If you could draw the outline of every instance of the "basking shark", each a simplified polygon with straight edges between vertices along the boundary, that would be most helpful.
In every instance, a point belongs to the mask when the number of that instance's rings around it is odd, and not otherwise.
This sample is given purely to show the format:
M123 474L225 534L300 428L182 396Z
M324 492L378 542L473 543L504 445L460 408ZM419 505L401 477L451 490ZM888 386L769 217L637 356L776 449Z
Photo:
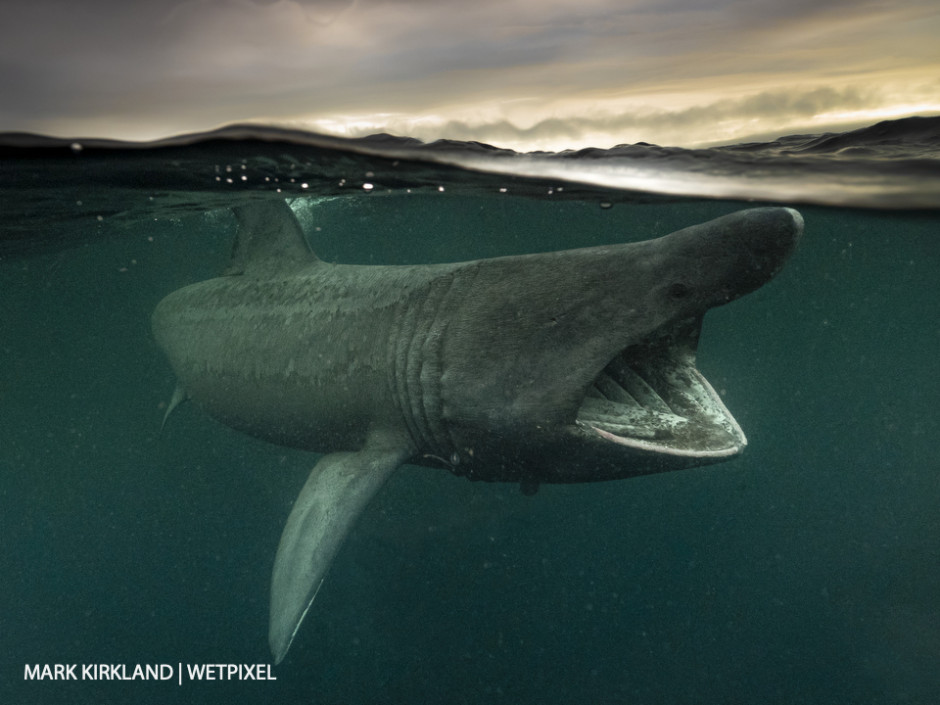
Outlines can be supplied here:
M517 482L530 495L543 483L571 483L619 479L719 462L739 454L746 444L744 433L694 363L704 313L762 286L779 271L804 230L801 214L789 208L757 208L738 212L649 241L439 265L361 266L330 264L314 256L290 207L283 201L257 201L235 208L238 226L231 264L223 276L176 290L159 303L152 317L153 330L180 383L169 410L187 397L223 424L273 443L323 453L296 500L280 540L272 576L269 643L276 663L282 661L350 526L390 475L403 463L443 468L472 480Z

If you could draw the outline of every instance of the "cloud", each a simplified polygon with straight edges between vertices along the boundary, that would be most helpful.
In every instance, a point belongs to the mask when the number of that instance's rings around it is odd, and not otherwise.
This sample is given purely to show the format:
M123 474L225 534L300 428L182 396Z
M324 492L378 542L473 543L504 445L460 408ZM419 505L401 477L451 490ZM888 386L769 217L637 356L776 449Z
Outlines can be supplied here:
M618 111L573 108L570 114L540 119L523 124L506 119L430 119L425 116L415 119L406 115L382 115L373 120L363 115L347 129L314 121L304 126L327 131L339 130L348 136L361 136L383 130L415 136L427 141L443 138L480 141L521 150L559 150L576 146L610 147L616 144L644 141L667 145L694 146L727 143L755 138L770 139L794 132L817 132L838 127L855 127L875 119L872 115L887 109L896 104L896 96L879 88L865 85L836 88L825 86L805 89L791 88L761 92L739 98L721 99L670 110L658 108L655 104ZM940 78L922 86L920 94L924 106L940 93ZM933 101L933 111L940 111L940 101ZM820 115L829 118L820 122Z
M605 129L613 133L669 128L676 133L695 120L739 121L804 116L856 106L864 95L880 100L881 92L863 86L875 74L894 70L900 87L939 70L935 47L940 21L932 0L904 0L891 4L862 0L709 0L191 0L173 3L135 3L124 0L23 0L0 4L0 129L31 129L62 134L97 133L120 137L151 137L249 119L330 124L387 121L384 129L453 130L452 137L533 139L549 135L586 138Z

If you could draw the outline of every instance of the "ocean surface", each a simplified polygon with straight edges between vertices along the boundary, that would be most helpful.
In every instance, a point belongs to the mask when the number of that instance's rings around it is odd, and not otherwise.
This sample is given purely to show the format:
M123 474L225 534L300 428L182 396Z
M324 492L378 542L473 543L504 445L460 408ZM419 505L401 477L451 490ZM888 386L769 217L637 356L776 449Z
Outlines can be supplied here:
M789 136L770 142L691 151L642 144L550 154L521 154L473 143L433 143L386 136L349 140L247 125L144 144L0 134L0 703L23 703L354 703L937 704L940 687L940 118L910 118L842 134ZM81 665L270 664L267 630L270 570L285 518L317 455L265 444L222 426L188 403L160 427L176 381L149 329L155 304L177 288L218 275L226 267L235 226L230 206L266 198L289 198L315 251L324 260L366 264L445 262L649 239L756 204L798 207L807 225L799 250L772 283L707 315L697 359L749 437L746 453L728 463L616 482L546 486L530 498L515 485L470 482L445 472L407 466L394 475L353 527L287 657L267 681L108 681L81 679ZM78 664L77 681L28 680L24 669L39 664Z

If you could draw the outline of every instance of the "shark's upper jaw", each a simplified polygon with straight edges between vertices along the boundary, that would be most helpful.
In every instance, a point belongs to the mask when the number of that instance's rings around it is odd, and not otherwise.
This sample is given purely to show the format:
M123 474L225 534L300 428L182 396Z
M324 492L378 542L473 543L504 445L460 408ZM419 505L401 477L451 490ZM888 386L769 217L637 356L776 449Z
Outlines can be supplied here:
M743 431L724 405L716 392L695 366L695 353L700 321L679 327L670 333L628 347L617 354L604 368L591 384L577 413L577 425L598 435L606 441L640 452L687 458L721 458L739 454L747 442Z

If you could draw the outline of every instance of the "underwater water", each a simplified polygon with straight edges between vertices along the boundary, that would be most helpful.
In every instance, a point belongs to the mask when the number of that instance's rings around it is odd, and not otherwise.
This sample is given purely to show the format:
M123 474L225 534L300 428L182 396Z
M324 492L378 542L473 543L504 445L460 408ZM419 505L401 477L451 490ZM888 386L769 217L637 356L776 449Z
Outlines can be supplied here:
M847 135L789 137L774 143L691 153L645 146L559 155L516 155L475 145L424 145L388 138L352 142L255 129L134 146L0 135L0 703L497 703L940 703L940 366L940 123L935 120L892 122ZM24 668L39 664L251 664L272 664L267 635L270 572L284 520L318 455L261 442L221 425L188 403L160 427L176 381L150 330L150 315L161 298L185 285L220 275L228 262L235 225L231 206L267 198L289 198L314 250L323 260L376 265L445 262L644 240L764 202L799 208L806 232L794 256L771 283L706 315L697 362L749 437L746 452L726 463L614 482L545 486L525 497L517 484L471 482L441 470L405 466L393 475L352 528L287 656L268 681L29 680Z

